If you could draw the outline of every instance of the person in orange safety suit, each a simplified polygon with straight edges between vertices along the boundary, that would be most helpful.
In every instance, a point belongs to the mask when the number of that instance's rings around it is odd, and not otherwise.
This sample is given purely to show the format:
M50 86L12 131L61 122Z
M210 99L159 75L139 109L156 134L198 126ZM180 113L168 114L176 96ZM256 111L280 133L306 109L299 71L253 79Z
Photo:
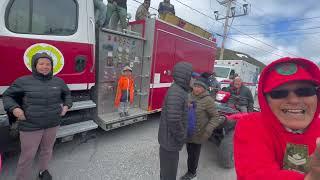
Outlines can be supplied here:
M120 117L128 116L129 115L128 111L131 103L132 104L133 104L134 98L134 81L132 75L132 68L128 67L130 66L125 66L122 71L122 75L119 77L116 95L115 100L115 107L119 109L118 110Z

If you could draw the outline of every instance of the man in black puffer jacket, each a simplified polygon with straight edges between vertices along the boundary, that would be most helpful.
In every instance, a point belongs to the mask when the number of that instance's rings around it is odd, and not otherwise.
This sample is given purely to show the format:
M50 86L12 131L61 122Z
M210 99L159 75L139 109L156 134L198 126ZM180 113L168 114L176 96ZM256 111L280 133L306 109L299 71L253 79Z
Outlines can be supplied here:
M36 53L32 59L32 75L29 75L18 78L3 94L3 101L5 110L13 113L19 123L20 140L21 144L21 154L19 160L16 174L17 176L17 180L28 180L32 165L32 162L39 146L40 146L39 164L40 168L39 178L44 179L51 179L51 175L48 171L48 163L51 158L53 146L55 141L56 133L61 121L61 117L65 115L67 111L72 105L72 101L70 91L69 89L62 79L53 76L53 60L47 53Z
M179 159L179 152L182 148L186 141L187 133L187 121L188 107L187 103L188 97L188 93L190 90L190 83L192 71L192 64L184 62L180 62L175 65L173 72L173 76L174 82L168 90L164 102L162 109L161 115L158 135L158 139L160 146L160 180L174 180L176 179L178 163Z

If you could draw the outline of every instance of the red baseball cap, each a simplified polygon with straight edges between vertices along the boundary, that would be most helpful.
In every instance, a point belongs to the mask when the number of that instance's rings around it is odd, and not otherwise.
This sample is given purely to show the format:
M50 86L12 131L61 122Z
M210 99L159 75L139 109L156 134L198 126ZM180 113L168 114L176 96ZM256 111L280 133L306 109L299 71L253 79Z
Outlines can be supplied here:
M270 92L270 91L279 86L289 82L296 81L309 81L315 84L316 85L320 85L319 76L320 71L317 65L315 64L311 61L305 59L299 58L294 58L286 57L278 60L270 64L268 69L267 70L268 75L267 75L263 85L263 92L266 93Z

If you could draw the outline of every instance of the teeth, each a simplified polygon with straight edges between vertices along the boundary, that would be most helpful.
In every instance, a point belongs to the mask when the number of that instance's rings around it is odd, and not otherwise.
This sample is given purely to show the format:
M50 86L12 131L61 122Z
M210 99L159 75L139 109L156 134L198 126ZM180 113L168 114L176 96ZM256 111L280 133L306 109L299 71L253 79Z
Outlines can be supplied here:
M288 110L288 112L293 113L300 113L304 111L302 110Z
M289 113L287 112L292 113L305 113L305 110L289 109L285 109L281 110L285 113Z

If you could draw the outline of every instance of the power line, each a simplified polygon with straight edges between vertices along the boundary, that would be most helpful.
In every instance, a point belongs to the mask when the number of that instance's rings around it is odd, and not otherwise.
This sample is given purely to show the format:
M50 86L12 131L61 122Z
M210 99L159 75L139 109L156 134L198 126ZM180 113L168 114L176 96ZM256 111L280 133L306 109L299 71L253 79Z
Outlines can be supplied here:
M304 18L298 19L286 20L275 22L260 24L250 24L252 25L248 24L250 25L242 24L244 25L238 24L240 25L233 25L236 26L267 26L267 25L280 23L287 22L294 22L305 21L315 19L320 18L320 16L316 16L314 17Z
M294 29L283 31L270 32L262 33L257 33L247 34L250 35L263 35L276 34L285 33L298 31L302 31L315 29L319 29L320 27L320 26L315 26L317 27L312 27L300 29ZM242 35L240 34L231 34L232 36L237 35Z
M228 25L228 27L240 33L241 34L242 34L263 44L277 50L285 52L288 54L292 55L296 57L300 57L299 56L287 51L283 50L282 50L267 43L266 43L263 41L256 38L241 31L233 27ZM207 17L209 16L191 7L190 6L183 3L179 0L174 0L177 2L197 12ZM223 24L222 22L218 21L216 22L218 22L222 24ZM213 18L209 17L210 19L214 20Z
M234 39L228 36L227 38L229 39L237 42L248 46L253 48L258 49L265 52L273 54L280 57L284 57L283 56L275 53L274 52L263 49L249 44L247 43L245 43L241 41ZM223 36L221 34L217 34L219 36Z
M236 1L233 1L234 4L242 9L243 6L244 5Z
M272 36L300 36L311 35L315 35L320 33L320 32L311 32L307 33L308 32L304 33L295 33L281 34L275 34ZM258 35L258 36L262 36L265 34L260 34L262 35Z
M198 10L193 8L186 4L178 0L174 0L181 4L185 6L194 11L195 11L204 16L207 17L215 22L216 22L216 20L210 16Z
M299 56L292 53L288 51L282 50L267 43L261 40L256 38L251 35L249 35L245 33L244 33L241 31L233 27L229 26L230 28L235 30L241 34L245 34L244 35L253 39L263 44L275 49L285 52L288 54L292 55L296 57L300 57Z

